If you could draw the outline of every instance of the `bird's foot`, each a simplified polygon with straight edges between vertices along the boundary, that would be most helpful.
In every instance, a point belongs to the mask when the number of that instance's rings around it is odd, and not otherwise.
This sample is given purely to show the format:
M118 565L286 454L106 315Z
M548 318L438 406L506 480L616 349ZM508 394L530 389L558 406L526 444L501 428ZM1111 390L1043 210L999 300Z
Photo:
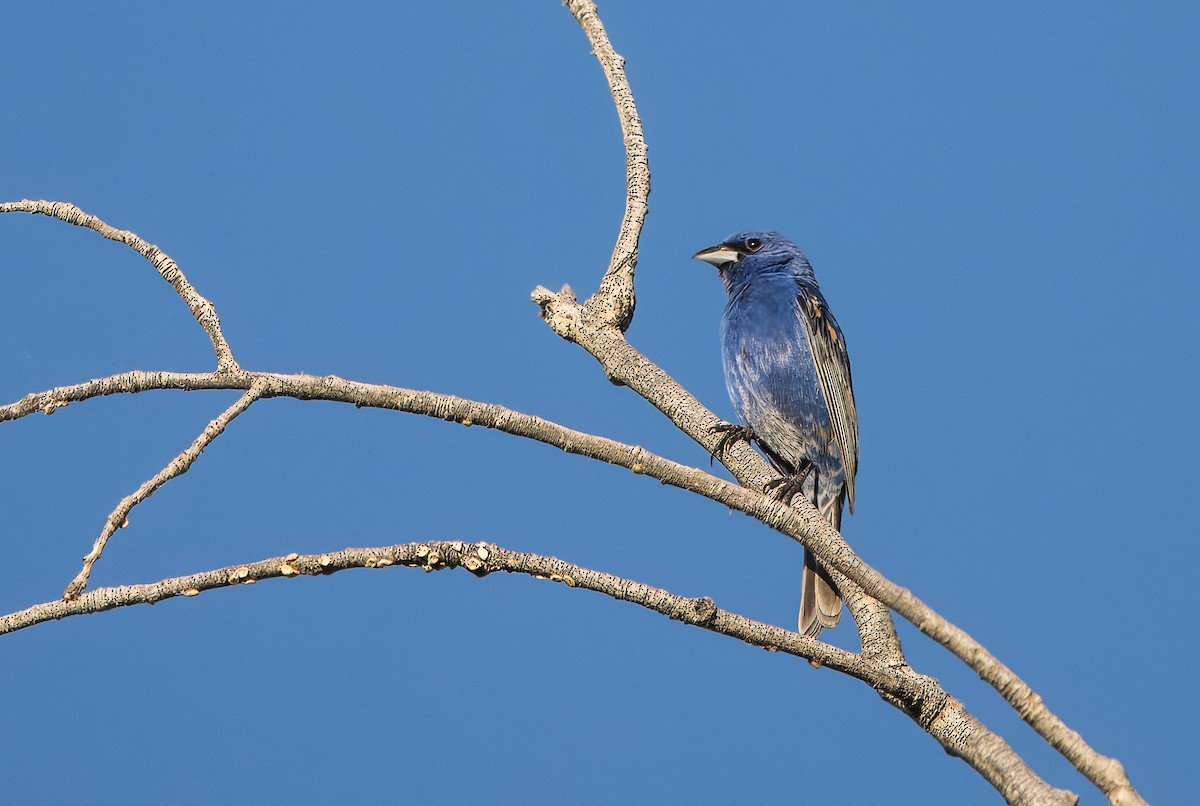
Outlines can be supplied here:
M814 499L816 486L819 482L819 471L810 460L805 460L796 472L790 475L783 475L771 481L764 485L763 492L772 495L779 501L790 504L793 497L802 491L803 486L809 474L814 474Z
M710 457L710 465L715 457L722 455L730 445L742 441L749 442L757 438L749 426L728 422L723 422L711 427L711 432L721 434L720 440Z

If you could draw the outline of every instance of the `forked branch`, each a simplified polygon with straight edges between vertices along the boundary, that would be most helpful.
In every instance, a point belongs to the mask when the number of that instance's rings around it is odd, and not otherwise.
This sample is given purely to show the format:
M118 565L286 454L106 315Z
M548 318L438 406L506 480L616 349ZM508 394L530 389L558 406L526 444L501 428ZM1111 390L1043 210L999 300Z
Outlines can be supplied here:
M794 533L785 524L767 520L763 522L805 543L824 563L859 584L867 595L881 601L951 651L1005 698L1019 715L1115 803L1135 804L1144 802L1131 785L1120 763L1095 751L1046 706L1043 700L1022 680L967 633L943 618L912 594L870 570L806 499L798 498L798 518L804 524ZM634 349L624 337L634 298L630 270L627 296L630 306L628 318L618 321L589 315L593 306L607 307L604 284L595 296L581 305L566 290L556 293L540 285L530 295L554 332L586 349L600 364L609 380L631 387L712 454L720 438L712 430L718 419L664 372ZM619 94L608 59L614 56L591 0L567 0L567 5L588 34L612 90L623 132L628 132L627 124L641 124L632 95L624 84ZM739 443L719 457L740 483L760 489L771 474L770 466L745 443ZM637 243L644 215L633 234L622 230L613 259L625 243ZM646 182L627 181L627 198L649 191L648 168ZM636 157L626 134L627 164ZM638 142L637 157L645 159L644 142Z
M1071 803L1074 796L1043 783L1008 747L932 681L907 667L885 605L947 647L1001 693L1018 713L1117 804L1142 803L1117 761L1099 755L1057 718L1025 683L969 636L863 562L804 499L790 508L756 492L773 474L766 462L745 444L733 445L720 457L743 487L631 446L576 431L505 408L450 396L324 377L245 372L237 365L212 304L198 293L171 258L130 231L119 230L65 202L25 201L0 203L0 211L40 214L86 228L135 249L171 284L211 340L218 363L213 373L133 372L36 393L0 409L0 422L102 395L164 389L242 389L246 394L212 422L190 447L115 508L80 573L67 589L68 601L49 602L0 618L0 634L47 620L281 576L328 573L342 568L396 564L431 568L461 566L479 574L500 570L541 576L631 601L682 621L812 660L867 682L889 702L905 711L952 753L963 757L1013 803ZM171 479L183 474L227 424L261 396L328 400L409 412L494 428L617 465L700 494L752 516L810 548L828 568L844 576L847 605L859 626L864 652L855 654L722 611L706 599L689 599L549 558L507 551L488 544L428 543L280 558L149 584L82 592L91 567L133 507ZM707 450L716 450L715 416L623 337L634 312L634 272L650 187L644 135L622 60L612 48L592 0L566 0L603 69L620 118L626 154L627 194L624 214L614 251L597 292L581 305L567 289L557 293L540 287L532 294L550 328L593 354L610 379L631 387Z

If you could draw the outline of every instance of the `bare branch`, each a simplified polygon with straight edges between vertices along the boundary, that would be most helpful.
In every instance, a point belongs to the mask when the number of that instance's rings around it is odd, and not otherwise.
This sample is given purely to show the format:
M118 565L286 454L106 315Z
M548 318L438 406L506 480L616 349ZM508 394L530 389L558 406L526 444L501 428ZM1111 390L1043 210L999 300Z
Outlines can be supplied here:
M206 427L191 445L113 510L80 571L64 592L64 601L48 602L0 618L0 634L50 620L278 577L325 574L351 567L416 566L428 570L459 566L481 576L496 570L533 575L629 601L681 621L772 650L780 650L851 675L871 685L886 701L907 713L951 753L965 759L1013 803L1074 803L1074 797L1041 781L999 737L989 731L936 683L907 666L888 607L955 653L1002 694L1025 719L1115 803L1142 803L1118 762L1099 755L1057 718L1025 683L967 634L863 562L805 500L790 508L756 492L774 473L748 445L734 445L722 459L744 488L630 445L582 433L509 409L445 395L353 382L338 378L244 372L236 363L212 303L200 295L169 256L129 231L119 230L67 203L25 200L0 204L0 212L38 213L93 230L138 251L172 286L210 338L217 358L216 372L203 374L132 372L35 394L0 409L0 422L40 411L49 414L69 403L101 395L163 389L244 389L242 397ZM718 609L709 598L691 599L551 558L509 551L484 543L435 542L272 559L144 585L104 588L83 594L90 572L109 539L126 522L129 512L171 479L183 474L230 422L262 396L337 401L409 412L494 428L617 465L707 497L756 518L813 550L834 574L859 629L864 651L856 654ZM711 429L717 419L659 368L630 346L623 335L635 312L634 276L650 185L645 137L622 59L612 48L592 0L566 0L604 71L620 119L626 155L627 200L617 242L597 292L581 305L567 286L557 294L539 286L532 295L553 331L592 352L610 379L632 387L702 445L713 451L717 440Z
M631 88L624 70L624 59L614 51L597 11L595 3L590 0L567 0L566 5L584 31L603 70L620 120L626 156L627 199L620 230L608 267L598 290L583 306L585 315L624 331L632 320L635 304L633 278L638 255L638 243L647 213L650 178L645 138Z
M863 654L877 661L893 666L907 665L907 662L890 611L881 603L867 595L859 585L835 570L831 574L854 621L859 633Z
M566 562L556 558L508 550L493 544L437 541L303 555L299 553L168 579L156 583L103 588L90 591L71 601L51 601L0 617L0 635L44 622L138 604L150 604L181 596L194 597L205 591L283 577L318 576L352 568L417 567L428 571L461 567L480 577L496 571L523 574L627 601L682 622L773 651L780 651L852 676L872 687L886 700L914 720L952 755L962 758L985 777L1012 804L1075 804L1073 794L1053 788L1034 774L1001 738L990 732L932 679L915 673L909 666L893 667L795 633L722 610L710 599L684 597L634 581Z
M1009 701L1022 717L1086 775L1115 784L1111 790L1119 793L1119 762L1099 755L1054 715L1033 690L966 633L936 613L906 589L891 582L863 561L807 501L797 497L796 506L788 507L767 496L633 446L570 429L543 419L499 406L436 393L355 382L332 376L284 375L264 373L205 374L136 371L36 393L0 409L0 422L40 411L52 412L70 403L102 395L164 389L247 389L258 380L263 382L262 396L343 402L362 407L392 409L473 425L480 425L549 444L564 450L616 465L699 494L751 516L813 550L824 563L860 585L866 594L888 606L962 658ZM692 398L651 362L638 354L639 362L652 366L654 372L625 374L634 389L656 373L668 379L678 398ZM766 463L742 443L730 450L746 453L745 464ZM742 466L731 461L728 466L737 474ZM715 449L716 436L705 434ZM636 352L617 334L627 350Z
M744 512L793 537L801 531L794 523L796 511L773 499L695 468L661 457L640 447L571 429L545 419L500 406L439 393L352 381L335 376L290 375L242 371L235 373L205 373L153 372L136 370L69 386L63 386L28 395L16 402L0 406L0 423L40 412L50 414L70 404L102 396L162 390L247 390L257 385L263 398L283 397L346 403L361 407L391 409L470 425L479 425L548 444L571 453L617 465L668 484L700 494L723 505Z
M217 371L222 372L237 371L239 367L222 332L220 322L213 304L195 290L175 261L156 247L130 231L117 229L71 204L64 202L23 200L18 202L0 202L0 213L21 212L43 215L95 231L107 239L126 244L151 262L162 278L172 286L191 311L194 317L210 338L217 358Z
M763 496L751 492L756 503L745 500L729 504L809 547L827 568L837 570L861 586L865 593L886 605L957 656L1003 696L1017 713L1116 804L1141 804L1120 763L1095 751L1046 706L1033 689L970 635L940 615L905 588L892 583L861 560L841 537L802 496L790 506L774 509L762 503ZM720 436L711 429L721 421L665 372L631 346L616 327L592 324L580 312L580 305L539 286L532 295L542 308L544 318L559 335L582 346L598 360L608 378L633 389L711 453L717 449ZM744 442L730 445L720 460L745 487L758 490L775 475L766 461ZM735 496L723 495L722 502L732 502Z
M84 590L92 568L101 556L109 538L119 529L126 525L129 512L170 480L187 472L206 447L239 415L261 396L265 383L261 378L252 383L249 389L231 406L211 421L194 441L157 474L142 484L133 494L126 496L110 514L92 549L83 559L82 569L65 589L62 598L66 600L74 599Z
M826 567L837 570L860 585L865 593L890 607L931 638L945 646L998 691L1031 726L1115 803L1142 803L1117 760L1100 755L1044 705L1043 701L1028 685L964 631L943 618L907 590L891 583L861 561L834 529L801 497L799 505L781 518L759 519L804 544L818 556ZM583 347L597 359L609 380L631 387L711 453L719 442L711 427L719 420L663 371L639 353L624 338L625 323L591 315L591 300L580 306L566 287L558 294L540 285L530 295L550 328L560 336ZM721 460L742 484L759 490L771 473L767 463L744 443L732 446ZM568 6L592 39L591 29L602 31L594 4L587 0L567 0ZM609 60L615 56L610 49L595 53L614 87ZM629 272L628 300L633 301L632 276ZM603 281L608 283L614 270L611 266ZM630 92L629 108L635 110ZM616 99L620 110L624 101Z

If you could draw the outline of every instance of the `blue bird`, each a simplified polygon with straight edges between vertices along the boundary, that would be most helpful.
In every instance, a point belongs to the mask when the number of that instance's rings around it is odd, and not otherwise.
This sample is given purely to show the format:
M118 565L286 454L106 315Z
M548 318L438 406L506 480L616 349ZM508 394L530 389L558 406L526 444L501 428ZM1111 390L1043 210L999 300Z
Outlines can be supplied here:
M858 458L857 420L848 355L843 334L820 290L810 263L796 245L777 232L742 232L693 256L716 267L728 294L721 324L722 354L727 389L743 426L725 426L726 438L737 436L755 441L783 477L768 487L781 485L784 501L801 492L839 532L844 502L854 514L854 481ZM798 630L811 637L837 625L843 605L835 584L814 556L805 550Z

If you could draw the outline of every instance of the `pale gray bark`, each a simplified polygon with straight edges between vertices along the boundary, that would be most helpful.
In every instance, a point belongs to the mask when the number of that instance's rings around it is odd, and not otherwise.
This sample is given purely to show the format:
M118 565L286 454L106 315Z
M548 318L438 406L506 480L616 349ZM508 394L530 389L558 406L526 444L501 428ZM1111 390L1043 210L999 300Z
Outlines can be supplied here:
M1027 722L1115 804L1143 804L1118 761L1100 755L1050 711L1035 692L972 637L861 560L834 529L801 497L790 507L758 492L774 475L767 463L745 443L733 445L719 458L742 486L631 446L491 404L427 392L327 377L247 372L237 364L212 303L200 295L169 256L131 232L117 229L65 202L25 201L0 203L0 213L20 212L44 215L95 231L142 254L174 289L212 342L216 364L213 373L130 372L35 393L0 409L0 422L54 410L99 396L167 389L197 390L238 389L246 394L215 417L192 443L114 508L63 598L0 617L0 635L50 620L274 578L326 574L348 568L399 565L430 569L460 567L479 575L499 571L527 574L632 602L677 620L755 645L777 649L864 681L887 702L905 712L949 752L967 762L1010 802L1034 804L1075 803L1076 797L1041 780L1001 738L986 728L936 682L908 665L890 614L894 611L958 657L998 691ZM420 543L270 559L147 584L85 590L90 571L134 507L189 468L232 420L256 402L276 397L334 401L481 425L616 465L701 495L749 515L809 548L835 576L859 631L863 649L857 654L719 609L709 600L688 598L552 558L510 551L490 544ZM551 330L593 354L609 378L630 387L710 452L717 448L716 416L624 339L635 308L634 283L638 242L648 208L650 177L643 130L621 57L614 52L591 0L568 0L567 5L585 32L608 81L621 124L626 156L627 198L617 242L597 292L581 304L567 286L557 293L539 286L532 295Z

